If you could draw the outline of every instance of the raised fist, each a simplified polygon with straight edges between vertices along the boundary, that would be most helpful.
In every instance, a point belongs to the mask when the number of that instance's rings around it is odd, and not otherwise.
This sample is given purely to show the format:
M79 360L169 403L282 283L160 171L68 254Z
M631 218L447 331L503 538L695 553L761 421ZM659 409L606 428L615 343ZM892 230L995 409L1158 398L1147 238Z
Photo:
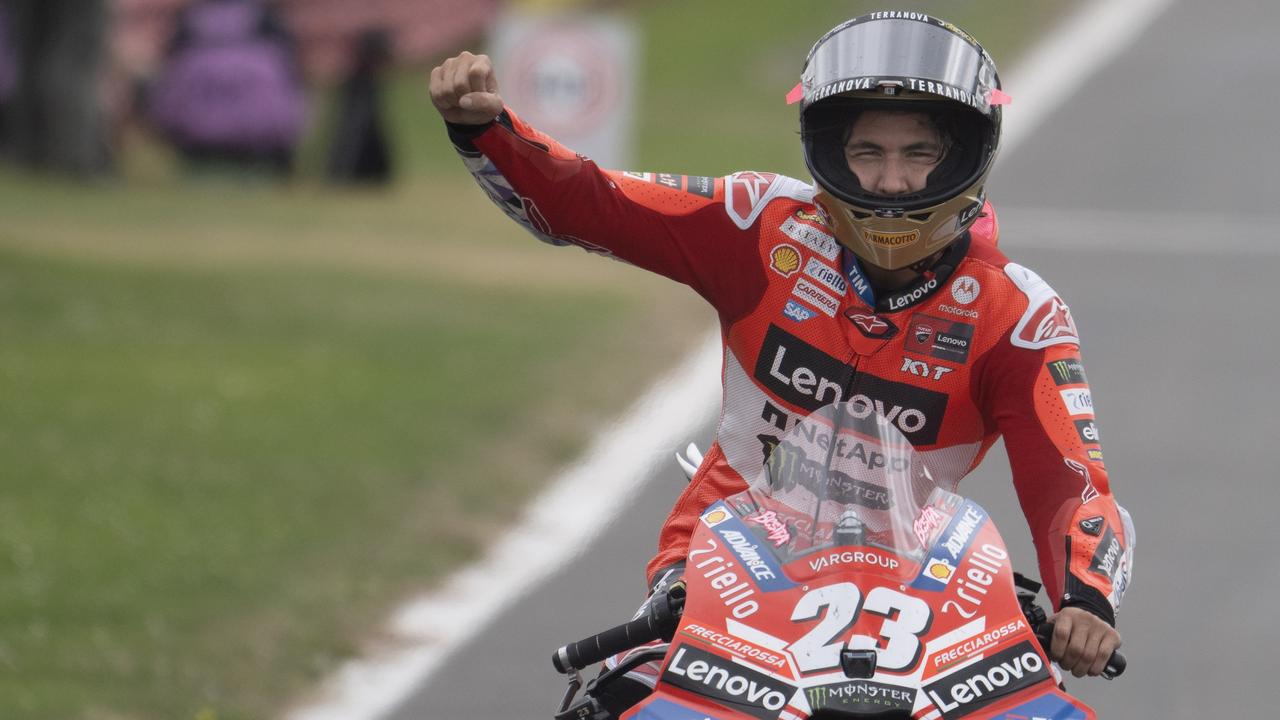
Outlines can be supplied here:
M478 125L492 121L503 109L503 102L498 93L498 86L490 58L486 55L476 55L466 51L447 60L432 70L429 84L430 96L433 104L445 120L452 123Z

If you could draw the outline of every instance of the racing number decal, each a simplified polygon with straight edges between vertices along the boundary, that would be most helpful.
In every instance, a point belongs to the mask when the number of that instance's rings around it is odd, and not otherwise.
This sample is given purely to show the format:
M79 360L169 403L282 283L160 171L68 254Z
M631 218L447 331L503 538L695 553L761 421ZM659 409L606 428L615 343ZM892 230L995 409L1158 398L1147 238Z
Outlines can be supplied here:
M863 634L850 637L848 645L853 649L877 649L877 669L896 672L906 670L916 665L922 650L920 639L931 624L932 614L927 602L883 586L874 588L867 596L865 604L861 604L863 594L855 584L845 582L810 590L800 599L791 617L793 622L803 622L815 619L826 609L826 614L811 630L789 647L801 672L807 673L834 669L840 665L841 636L854 624L861 608L884 618L878 639Z
M839 667L840 662L840 636L852 626L856 620L862 593L856 585L845 582L814 589L805 594L798 602L791 617L792 622L805 622L818 617L826 607L826 614L815 627L789 647L802 673Z

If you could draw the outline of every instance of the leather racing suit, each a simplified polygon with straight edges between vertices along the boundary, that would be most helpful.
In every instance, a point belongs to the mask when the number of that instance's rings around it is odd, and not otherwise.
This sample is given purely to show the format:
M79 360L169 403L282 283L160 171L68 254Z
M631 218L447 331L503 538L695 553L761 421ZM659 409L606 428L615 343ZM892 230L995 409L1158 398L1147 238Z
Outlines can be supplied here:
M527 125L508 109L488 126L449 126L450 137L471 173L498 206L542 241L575 246L633 264L690 286L717 310L723 341L723 406L714 444L661 528L658 552L647 567L651 580L685 559L698 516L711 502L743 490L759 470L770 447L796 417L836 400L857 400L883 414L909 438L941 486L951 491L1003 435L1016 491L1037 549L1040 573L1054 606L1081 606L1113 624L1132 569L1134 534L1131 519L1111 495L1074 322L1067 306L1039 275L1007 259L997 248L998 226L989 203L968 233L949 246L931 269L905 288L876 297L851 254L836 241L812 201L813 187L794 179L764 172L739 172L722 178L606 171Z

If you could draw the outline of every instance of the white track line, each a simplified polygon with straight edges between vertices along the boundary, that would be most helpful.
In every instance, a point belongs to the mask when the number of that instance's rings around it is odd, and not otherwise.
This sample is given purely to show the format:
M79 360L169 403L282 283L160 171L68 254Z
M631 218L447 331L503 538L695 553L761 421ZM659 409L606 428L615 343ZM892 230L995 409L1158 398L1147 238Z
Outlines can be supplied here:
M719 331L710 333L677 369L654 386L631 410L596 440L584 458L551 483L548 489L527 510L521 523L490 548L484 559L450 577L441 589L412 602L394 613L389 630L389 647L344 665L309 702L287 714L288 720L372 720L395 708L453 652L523 593L577 555L640 487L642 480L658 462L670 462L671 452L714 417L721 394L719 372L722 359ZM1006 109L1003 151L1010 152L1093 73L1108 63L1174 0L1092 0L1059 30L1047 38L1004 83L1015 104ZM503 595L486 579L503 576Z

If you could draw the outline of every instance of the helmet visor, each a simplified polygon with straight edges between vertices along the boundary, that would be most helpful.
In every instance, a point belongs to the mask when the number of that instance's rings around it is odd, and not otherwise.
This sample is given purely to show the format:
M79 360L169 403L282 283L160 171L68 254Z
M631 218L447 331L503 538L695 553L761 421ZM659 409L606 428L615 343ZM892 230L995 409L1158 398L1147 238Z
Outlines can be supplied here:
M929 93L960 102L986 114L990 112L990 91L999 85L994 65L989 56L959 28L921 13L895 12L863 16L835 28L817 42L810 53L803 76L803 107L836 94L877 89L886 83L896 84L904 90Z

